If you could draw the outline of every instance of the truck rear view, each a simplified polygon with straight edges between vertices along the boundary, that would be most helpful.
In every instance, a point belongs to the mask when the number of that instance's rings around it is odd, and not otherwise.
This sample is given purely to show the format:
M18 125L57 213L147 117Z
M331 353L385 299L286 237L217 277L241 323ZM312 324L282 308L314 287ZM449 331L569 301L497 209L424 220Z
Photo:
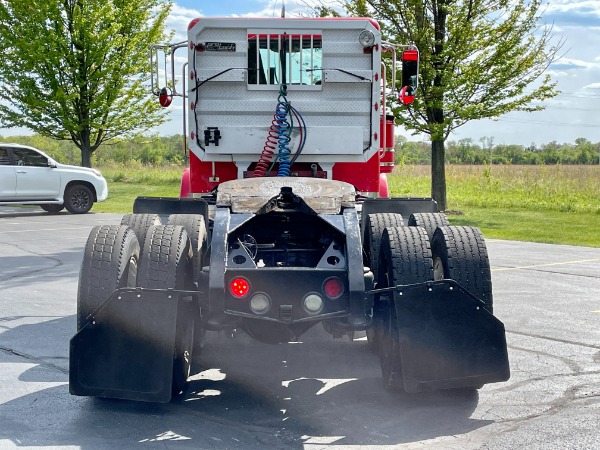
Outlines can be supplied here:
M409 105L415 97L418 75L418 50L409 44L403 47L382 41L378 23L370 19L235 19L203 18L190 22L187 42L152 47L153 91L165 107L176 97L182 97L188 168L182 178L180 199L140 197L119 225L95 227L88 240L81 271L78 298L78 332L71 341L70 389L73 394L164 402L182 392L207 331L239 329L266 345L293 341L318 323L335 338L366 330L370 348L379 354L385 387L410 391L471 387L508 379L509 373L504 327L492 314L493 305L489 262L482 234L473 227L452 227L431 198L390 198L386 178L393 168L393 117L386 113L388 97ZM176 52L188 52L179 85L176 81ZM402 82L396 87L396 59L402 60ZM158 70L159 53L167 57L164 72Z

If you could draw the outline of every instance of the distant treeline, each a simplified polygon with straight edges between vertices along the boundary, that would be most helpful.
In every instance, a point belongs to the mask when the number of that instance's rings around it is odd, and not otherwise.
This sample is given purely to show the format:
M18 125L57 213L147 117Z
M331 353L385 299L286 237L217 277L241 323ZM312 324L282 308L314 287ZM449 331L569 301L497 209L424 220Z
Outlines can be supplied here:
M521 165L586 164L584 165L599 164L600 154L600 143L593 143L584 138L577 138L574 144L551 142L540 146L532 145L528 146L518 145L494 144L492 138L483 138L480 145L470 139L446 142L446 162L453 164L506 164ZM429 142L400 141L396 143L396 151L395 156L397 164L429 164L431 160L431 146Z
M516 165L563 164L599 164L600 154L600 143L593 143L584 138L578 138L574 144L551 142L540 146L532 145L528 146L518 145L494 144L493 138L482 138L478 144L471 139L446 142L446 162L452 164L512 164ZM93 155L94 165L104 165L114 163L125 165L131 161L151 165L179 165L184 162L183 139L180 134L166 137L154 136L142 136L116 143L102 145ZM0 137L0 142L13 142L32 146L38 148L62 163L79 165L81 160L79 149L70 141L58 141L36 135L26 136ZM431 160L431 146L429 142L416 142L397 139L395 156L397 164L429 164Z

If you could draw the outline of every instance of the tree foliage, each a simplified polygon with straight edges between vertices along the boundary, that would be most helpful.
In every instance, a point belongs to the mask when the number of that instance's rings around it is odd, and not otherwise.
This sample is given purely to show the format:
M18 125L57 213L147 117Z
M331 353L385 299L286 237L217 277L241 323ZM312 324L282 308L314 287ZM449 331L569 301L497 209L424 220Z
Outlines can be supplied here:
M472 120L497 117L510 111L536 111L544 108L538 102L555 96L557 92L549 75L543 75L548 66L556 59L560 44L552 46L551 27L539 27L541 0L405 0L379 1L366 0L376 18L380 20L384 35L392 41L400 44L415 43L420 51L420 75L418 95L412 108L396 110L401 122L407 129L431 135L432 139L446 139L453 130ZM437 118L436 112L443 114Z
M148 64L149 44L164 40L164 24L171 5L160 0L47 0L43 2L27 2L20 0L5 0L0 3L0 48L4 49L0 69L0 123L6 127L25 127L40 135L74 142L81 152L82 165L91 166L91 154L102 144L160 124L165 121L164 112L148 95Z
M95 153L93 157L94 165L105 166L114 164L127 166L133 162L143 165L155 166L172 165L182 166L186 163L183 148L183 135L159 136L136 135L107 144L103 147L102 152ZM38 135L0 137L0 142L16 143L31 146L42 151L63 164L76 164L80 157L79 150L73 142L68 140L58 141L49 137Z
M394 110L398 123L415 132L430 135L432 144L432 195L443 209L446 204L444 161L445 148L444 143L454 129L472 120L497 117L512 111L536 111L544 108L539 102L557 95L555 85L545 71L556 58L562 42L552 45L552 28L540 25L542 0L353 0L345 2L348 12L353 15L362 15L366 13L379 21L385 39L400 44L414 43L420 50L420 68L419 85L416 100L410 108L396 106Z

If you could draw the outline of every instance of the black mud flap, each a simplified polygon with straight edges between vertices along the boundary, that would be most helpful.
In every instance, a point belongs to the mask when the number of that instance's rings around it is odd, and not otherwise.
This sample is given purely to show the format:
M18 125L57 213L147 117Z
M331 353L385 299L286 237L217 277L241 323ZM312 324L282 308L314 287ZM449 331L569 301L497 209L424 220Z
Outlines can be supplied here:
M395 304L399 325L401 361L405 390L412 393L432 390L476 387L480 387L484 384L509 380L510 375L504 325L484 308L484 303L472 295L452 279L406 286L398 286L399 295Z
M134 202L133 209L133 213L149 213L165 215L176 214L198 214L203 215L208 225L208 205L204 199L198 198L179 198L157 197L137 197Z
M171 391L178 302L178 295L172 295L167 291L157 291L137 289L119 289L90 317L88 323L70 340L70 358L69 381L70 393L74 395L106 397L151 402L169 402L171 398Z

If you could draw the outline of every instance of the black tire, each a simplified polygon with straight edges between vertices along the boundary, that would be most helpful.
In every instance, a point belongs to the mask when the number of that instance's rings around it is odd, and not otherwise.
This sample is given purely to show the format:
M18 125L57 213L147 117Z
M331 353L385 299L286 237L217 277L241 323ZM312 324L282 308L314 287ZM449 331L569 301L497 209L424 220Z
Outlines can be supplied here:
M453 279L484 303L485 307L489 312L493 314L493 303L491 273L486 245L483 237L479 229L465 226L439 227L432 238L432 252L434 264L434 276L435 280L446 279Z
M186 231L190 240L193 254L193 265L194 281L198 282L199 276L206 261L207 263L206 253L208 246L208 239L206 226L203 215L191 214L173 214L168 217L168 225L181 225ZM196 320L194 331L194 355L193 366L197 368L200 364L200 354L205 342L206 335L206 331L200 324L200 310L195 314Z
M168 221L168 225L179 225L183 227L187 233L190 240L193 254L194 276L194 280L197 281L197 278L202 269L204 258L203 254L207 248L207 231L203 215L191 214L174 214L169 216Z
M386 228L383 234L381 245L378 287L383 288L395 286L401 284L412 284L433 280L433 270L430 246L429 240L424 229L420 227L397 227L395 228ZM380 295L380 307L377 312L381 315L383 325L379 343L380 344L379 353L384 385L387 390L403 390L403 382L400 349L400 343L399 326L396 314L395 304L399 299L398 292L394 290Z
M364 264L369 267L373 273L375 281L377 282L379 254L383 232L386 227L394 227L403 226L403 218L401 214L393 213L374 213L367 216L365 227L364 252ZM375 352L379 350L379 341L378 337L380 334L382 325L379 321L381 315L373 312L373 325L366 330L367 340L369 345L369 349ZM378 307L377 303L374 308Z
M95 226L89 236L85 248L79 279L77 306L77 329L79 330L86 324L88 316L94 312L116 289L124 287L135 287L138 269L139 253L140 248L134 232L126 226L111 225Z
M429 238L431 240L436 229L443 226L449 226L450 224L445 214L441 213L415 213L410 215L408 223L409 226L419 226L424 227L426 231Z
M145 240L138 275L138 286L146 288L159 289L186 289L191 287L193 271L191 243L186 232L183 227L170 225L156 225L149 228ZM181 301L178 308L175 345L173 359L172 394L177 395L184 389L191 370L194 333L194 311L192 302Z
M122 217L121 225L127 225L133 230L137 237L140 244L141 251L143 252L143 247L148 229L152 226L157 225L161 225L161 220L158 214L127 214Z
M381 242L383 234L385 228L392 227L400 227L404 224L402 215L397 213L374 213L367 216L365 227L365 234L364 249L365 265L369 266L374 275L376 282L378 278L378 264Z
M51 214L56 214L63 210L65 206L61 204L46 204L42 205L39 205L43 210Z
M92 208L94 201L94 196L92 190L86 186L81 184L77 184L69 187L65 192L64 205L69 212L73 214L83 214L88 212Z

